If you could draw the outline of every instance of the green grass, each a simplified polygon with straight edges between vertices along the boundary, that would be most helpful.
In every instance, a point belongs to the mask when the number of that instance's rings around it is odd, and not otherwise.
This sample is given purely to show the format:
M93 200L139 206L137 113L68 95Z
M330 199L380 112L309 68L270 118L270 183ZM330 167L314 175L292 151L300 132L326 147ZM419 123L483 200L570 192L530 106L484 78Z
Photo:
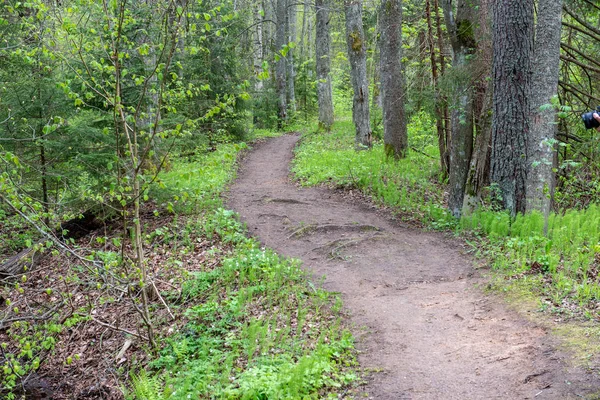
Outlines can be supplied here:
M530 287L539 297L540 307L569 315L583 315L595 319L599 318L600 292L600 206L593 205L585 210L570 210L563 214L553 214L549 217L547 237L543 235L544 217L536 213L518 216L513 220L505 212L478 210L457 222L446 210L443 193L445 186L439 182L438 154L433 123L425 114L417 114L410 122L408 127L411 150L407 158L398 162L385 160L381 142L377 142L371 150L356 152L354 148L354 129L349 117L344 117L336 123L331 134L307 133L297 149L293 170L301 183L307 185L324 184L357 188L373 197L375 201L390 207L405 220L416 221L432 229L449 229L471 240L481 239L472 244L477 253L490 259L495 272L505 281L532 279L538 283Z
M187 399L192 398L263 399L307 399L338 398L337 393L344 391L358 379L352 335L342 325L339 296L315 287L297 260L283 258L246 236L247 232L234 212L223 209L221 195L235 174L236 159L239 152L247 148L245 144L222 145L215 151L195 159L174 162L152 193L168 201L172 210L192 213L184 227L172 230L177 237L169 237L170 241L178 243L177 253L192 254L197 242L206 241L213 243L209 253L218 255L219 263L204 263L200 271L191 274L179 292L164 293L165 299L186 322L176 333L162 340L162 349L146 370L134 375L126 397L133 399ZM259 132L255 137L273 136L268 132Z
M331 133L327 134L317 133L309 133L304 136L300 146L296 150L296 156L292 170L299 181L304 185L329 184L359 189L370 195L378 202L391 206L400 217L407 220L417 220L425 224L440 228L452 226L454 221L443 205L443 191L439 181L439 171L436 147L424 132L428 128L429 122L417 121L409 126L409 134L413 139L411 146L416 148L421 152L411 151L406 159L398 161L384 159L383 145L380 141L375 143L372 150L358 152L354 150L354 128L350 119L342 119L336 123Z

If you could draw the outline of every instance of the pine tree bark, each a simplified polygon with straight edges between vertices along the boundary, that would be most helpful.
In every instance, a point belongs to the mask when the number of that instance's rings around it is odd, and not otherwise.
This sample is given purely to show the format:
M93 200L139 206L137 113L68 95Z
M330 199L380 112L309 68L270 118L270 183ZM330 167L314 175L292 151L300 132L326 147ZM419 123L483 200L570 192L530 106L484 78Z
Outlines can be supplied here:
M527 205L527 210L540 210L544 215L548 215L551 207L551 195L554 185L554 175L552 170L554 151L552 143L556 135L556 110L553 106L543 107L550 104L553 97L557 95L559 75L562 5L562 0L539 0L535 40L531 100L531 112L530 119L531 129L528 141L528 168L526 185Z
M491 183L497 186L503 207L510 211L511 215L525 211L525 185L527 169L527 138L530 128L529 124L530 104L531 71L533 52L533 29L534 25L533 0L496 0L493 6L493 51L494 55L493 68L494 95L493 106L492 133Z
M355 143L357 149L371 148L371 133L368 96L369 92L367 75L366 54L366 40L363 29L362 20L362 0L346 0L345 4L346 30L346 34L349 60L351 67L351 78L354 92L353 101L353 120L356 130L356 136Z
M329 14L330 0L316 0L315 4L316 10L316 62L317 84L317 90L319 109L319 128L329 131L334 121L334 115L332 93L332 86L330 74L330 66L331 62L330 55L330 36L329 25L330 19Z
M401 61L402 57L402 39L401 35L402 19L402 0L383 0L381 5L380 14L381 33L380 38L380 75L382 99L384 135L384 146L386 157L391 157L398 159L405 157L408 145L407 128L404 107L404 92Z
M474 127L473 116L473 80L470 60L476 48L474 14L474 8L472 2L467 2L463 0L458 1L455 13L452 6L452 0L443 0L442 4L445 19L453 50L453 69L456 77L453 81L452 93L453 91L451 121L452 130L450 144L449 193L448 206L451 213L456 217L460 217L462 210L465 191L465 187L469 169L473 146L473 131Z
M286 43L287 36L286 33L286 13L287 0L277 0L276 11L276 21L275 46L277 54L275 71L276 87L278 98L278 105L279 111L278 126L279 130L283 127L283 123L287 120L287 100L286 67L286 59L281 52Z

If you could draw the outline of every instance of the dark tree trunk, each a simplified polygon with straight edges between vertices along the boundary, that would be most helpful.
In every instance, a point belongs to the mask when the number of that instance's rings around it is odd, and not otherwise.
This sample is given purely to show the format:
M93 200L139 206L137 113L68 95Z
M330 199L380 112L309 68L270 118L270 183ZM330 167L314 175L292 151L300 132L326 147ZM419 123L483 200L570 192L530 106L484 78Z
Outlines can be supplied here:
M442 147L440 144L440 158L442 166L442 172L445 177L449 171L449 153L448 149L450 140L450 122L447 103L446 105L446 98L442 97L436 100L441 103L442 113L443 114L442 121L443 137L437 139L444 142ZM441 76L445 76L445 68L444 43L441 18L439 11L439 7L438 0L434 0L433 6L435 10L437 33L440 63L440 70Z
M384 134L384 145L386 157L392 157L396 159L405 157L408 145L407 130L404 108L404 93L401 62L402 56L402 39L401 35L402 17L402 7L401 0L383 0L381 5L380 16L381 31L380 50L380 68Z
M286 43L287 36L286 35L286 13L287 0L277 0L276 17L277 27L276 25L275 43L276 53L277 51L275 72L276 80L276 86L278 98L279 117L278 122L278 127L280 130L283 126L283 124L287 119L287 96L286 73L286 59L281 52Z
M368 97L369 93L366 62L366 45L362 22L362 1L358 0L348 0L345 2L346 32L349 60L351 67L351 78L354 92L353 103L353 120L356 130L356 149L370 148L371 144L371 134Z
M465 201L463 208L469 210L478 203L484 188L489 186L490 182L491 131L492 114L492 91L493 85L491 81L492 55L491 26L491 6L492 0L480 0L478 15L478 25L475 32L478 38L475 66L475 75L479 77L475 85L474 110L475 128L476 136L469 174L465 190Z
M527 210L538 210L548 216L551 203L551 194L554 186L553 161L553 141L556 135L556 109L552 106L548 106L558 90L562 8L562 0L539 0L538 5L538 13L535 40L531 100L530 132L528 142L527 203Z
M525 186L527 167L527 138L529 131L531 69L533 53L533 0L496 0L493 6L493 50L494 54L493 69L494 94L493 107L492 135L491 180L498 188L503 207L510 211L513 216L517 213L525 211Z
M317 91L319 107L319 127L326 130L330 130L334 120L334 115L332 93L332 86L330 74L330 33L329 0L316 0L316 61L317 83Z
M440 165L444 174L448 174L448 167L445 162L446 142L444 129L443 112L438 85L438 71L437 60L435 52L435 45L432 24L431 7L430 0L426 0L426 11L425 15L428 29L427 30L427 41L430 57L432 82L435 98L436 127L438 139L438 145L440 156Z
M466 182L472 154L474 121L473 112L473 75L471 58L476 48L476 43L474 31L475 25L473 16L474 8L472 3L459 0L455 12L453 9L451 0L443 0L442 3L447 29L450 37L453 50L453 69L456 77L453 81L453 88L451 123L452 129L450 145L449 188L449 196L448 203L449 209L455 217L460 217L462 211Z

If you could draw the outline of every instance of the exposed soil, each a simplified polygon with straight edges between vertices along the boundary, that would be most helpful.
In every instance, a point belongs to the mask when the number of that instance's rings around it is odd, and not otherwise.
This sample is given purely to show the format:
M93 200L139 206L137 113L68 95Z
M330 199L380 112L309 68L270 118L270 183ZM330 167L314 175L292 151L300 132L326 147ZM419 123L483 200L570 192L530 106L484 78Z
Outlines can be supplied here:
M301 259L305 267L314 272L314 280L329 290L341 293L358 341L359 360L363 368L376 371L358 391L374 399L566 399L595 398L600 389L598 376L570 365L568 356L556 350L557 341L544 329L507 308L502 301L479 289L485 282L460 243L439 233L430 233L402 225L356 196L350 196L324 188L300 188L289 179L289 163L299 135L288 135L261 143L243 161L238 180L230 189L228 206L239 212L249 231L266 245L284 255Z

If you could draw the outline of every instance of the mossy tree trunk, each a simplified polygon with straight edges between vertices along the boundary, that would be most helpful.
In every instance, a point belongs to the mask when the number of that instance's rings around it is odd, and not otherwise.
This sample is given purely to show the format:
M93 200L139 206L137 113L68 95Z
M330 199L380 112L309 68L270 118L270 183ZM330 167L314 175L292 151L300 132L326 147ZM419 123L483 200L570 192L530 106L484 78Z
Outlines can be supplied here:
M384 135L384 145L386 157L391 157L398 159L405 157L408 146L407 127L404 108L405 95L403 84L401 60L402 56L402 39L401 35L402 19L402 0L383 0L381 5L380 14L381 31L380 40L380 66Z
M354 92L353 101L353 120L356 130L356 149L371 148L371 133L369 109L369 91L367 74L366 53L366 45L362 22L362 1L358 0L346 0L345 4L346 30L346 34L348 50L348 56L351 67L351 78Z

